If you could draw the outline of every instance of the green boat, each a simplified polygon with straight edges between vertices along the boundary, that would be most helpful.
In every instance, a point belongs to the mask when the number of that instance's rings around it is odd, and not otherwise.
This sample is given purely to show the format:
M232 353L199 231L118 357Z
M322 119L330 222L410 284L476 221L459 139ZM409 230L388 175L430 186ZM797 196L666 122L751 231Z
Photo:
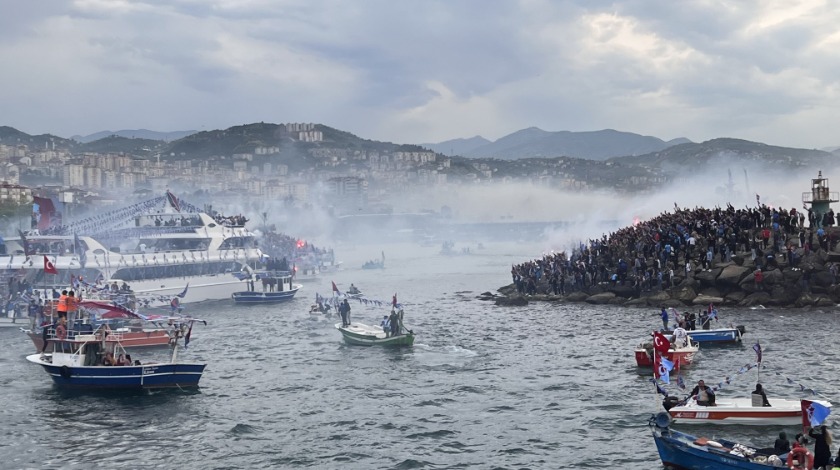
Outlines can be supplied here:
M382 327L368 325L361 323L352 323L346 327L338 322L335 326L341 333L346 343L351 345L368 346L412 346L414 342L415 336L412 330L400 329L405 332L395 336L388 336L385 332Z

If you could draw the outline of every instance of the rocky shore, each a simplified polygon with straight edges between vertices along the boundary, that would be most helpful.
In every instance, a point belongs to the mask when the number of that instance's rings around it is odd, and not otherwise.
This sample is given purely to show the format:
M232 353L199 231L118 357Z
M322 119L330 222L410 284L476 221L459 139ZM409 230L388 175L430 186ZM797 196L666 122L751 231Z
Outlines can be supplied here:
M819 249L810 251L799 248L796 266L792 267L780 257L770 266L765 265L762 270L763 280L757 284L755 274L758 268L748 253L739 252L731 256L731 262L713 262L708 269L695 268L687 273L674 276L670 287L644 289L629 280L623 283L602 282L570 292L565 295L554 295L546 275L536 285L536 292L531 294L520 294L513 283L498 289L498 294L486 292L478 297L482 300L493 301L498 305L524 305L532 301L565 302L581 302L600 305L619 305L641 307L669 307L706 306L711 303L718 305L743 307L764 306L791 307L829 307L840 304L840 288L830 266L840 261L840 253ZM839 233L828 234L832 239Z

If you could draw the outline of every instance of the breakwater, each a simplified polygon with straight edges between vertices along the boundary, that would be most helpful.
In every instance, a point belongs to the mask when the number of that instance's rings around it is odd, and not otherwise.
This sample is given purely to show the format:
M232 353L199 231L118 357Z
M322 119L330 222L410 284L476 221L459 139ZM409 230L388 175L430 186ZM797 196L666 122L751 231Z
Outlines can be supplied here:
M551 254L512 267L512 283L498 289L498 294L486 292L478 298L494 301L499 305L522 305L532 301L580 302L601 305L620 305L644 307L676 307L717 305L747 307L757 306L808 307L833 306L840 303L838 276L840 253L835 252L840 231L833 223L820 226L815 222L809 225L794 211L780 211L766 207L746 210L695 209L663 214L655 219L594 240L570 253Z

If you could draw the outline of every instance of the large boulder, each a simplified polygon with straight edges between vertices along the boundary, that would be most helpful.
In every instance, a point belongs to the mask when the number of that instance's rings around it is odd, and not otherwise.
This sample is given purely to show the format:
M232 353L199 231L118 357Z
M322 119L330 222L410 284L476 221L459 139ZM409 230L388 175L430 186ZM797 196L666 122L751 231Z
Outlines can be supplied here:
M716 268L709 270L702 270L694 275L694 279L703 287L710 287L714 286L717 278L723 270L722 268Z
M570 302L582 302L586 300L589 296L585 292L576 291L571 293L566 296L566 300Z
M717 278L717 284L721 286L730 287L737 287L744 278L751 273L750 269L737 265L731 265L724 268Z
M663 302L671 299L670 295L664 291L660 291L646 297L647 303L651 305L655 305L659 302Z
M694 299L697 295L694 289L688 286L679 286L679 287L671 289L670 294L671 298L679 301L685 304L690 304Z
M691 305L700 305L719 304L723 303L724 298L720 297L715 297L703 295L701 294L694 298Z
M697 294L701 296L718 297L723 297L723 296L720 290L714 287L710 287L702 290Z
M801 290L796 285L786 284L778 284L780 285L773 286L770 292L771 298L768 305L783 306L788 306L793 305L800 296Z
M809 293L802 293L799 297L794 303L794 306L799 307L809 307L814 305L817 299Z
M647 307L649 306L648 299L646 298L635 298L637 299L633 299L627 300L624 304L625 306L640 307Z
M751 307L769 304L770 302L770 294L766 292L755 292L745 297L738 305L740 307Z
M587 303L599 305L605 305L611 303L612 300L616 298L615 294L611 292L604 292L606 293L601 293L590 296L584 301Z
M744 291L737 290L730 293L725 296L726 303L736 305L740 303L747 295Z
M820 270L811 273L811 284L818 286L826 287L830 286L835 283L834 281L834 277L829 271L825 270Z
M630 298L635 296L635 290L633 286L628 283L623 286L619 284L610 287L606 290L612 293L616 296L618 296L626 298Z
M764 272L764 284L771 286L784 283L784 277L780 269L772 269Z

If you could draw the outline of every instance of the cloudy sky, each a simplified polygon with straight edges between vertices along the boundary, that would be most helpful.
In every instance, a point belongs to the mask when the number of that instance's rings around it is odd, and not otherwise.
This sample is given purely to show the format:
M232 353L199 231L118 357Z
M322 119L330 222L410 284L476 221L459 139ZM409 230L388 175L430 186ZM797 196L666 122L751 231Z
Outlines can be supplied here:
M635 0L612 2L597 0L554 1L432 0L417 1L219 0L108 0L38 1L0 0L0 123L31 134L50 133L66 137L106 130L146 128L161 131L217 129L254 122L316 122L366 138L403 143L434 142L477 135L493 140L531 125L550 131L585 131L609 128L669 139L683 136L698 142L717 137L735 137L791 147L816 148L839 145L840 91L840 9L833 2L813 0Z

